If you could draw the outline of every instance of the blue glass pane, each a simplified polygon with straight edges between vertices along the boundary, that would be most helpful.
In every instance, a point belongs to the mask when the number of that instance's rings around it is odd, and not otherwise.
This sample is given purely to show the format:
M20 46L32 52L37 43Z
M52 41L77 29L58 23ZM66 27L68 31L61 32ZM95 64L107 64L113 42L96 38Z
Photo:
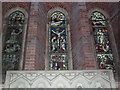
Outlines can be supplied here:
M96 11L92 13L91 18L92 25L94 38L96 52L97 54L97 60L99 64L99 68L102 69L114 69L114 66L112 52L111 43L109 39L109 30L107 28L108 24L107 26L107 21L105 17L102 13Z
M53 53L52 54L52 55L50 54L50 63L49 61L50 69L53 70L64 70L68 69L67 66L67 55L64 54L67 52L67 37L66 24L66 20L65 15L61 12L57 11L51 14L51 19L49 23L49 27L50 25L49 30L49 53ZM61 55L56 55L56 53L59 54Z

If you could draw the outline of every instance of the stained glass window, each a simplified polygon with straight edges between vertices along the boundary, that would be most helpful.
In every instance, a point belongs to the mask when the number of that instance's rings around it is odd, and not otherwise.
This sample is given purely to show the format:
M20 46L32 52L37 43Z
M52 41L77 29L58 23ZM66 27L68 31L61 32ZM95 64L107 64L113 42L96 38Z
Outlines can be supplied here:
M99 65L99 69L114 69L113 56L112 52L111 43L109 36L109 32L110 32L108 29L109 26L107 22L107 18L100 12L97 11L93 12L91 16L91 20L93 32L95 45L96 53L97 60Z
M60 11L56 11L54 12L50 15L49 24L49 66L50 70L67 70L68 68L68 62L67 60L68 56L67 49L68 51L68 46L67 41L68 43L67 34L67 23L65 15Z
M20 60L21 58L22 48L23 36L25 21L25 15L20 11L14 11L14 12L10 14L7 18L6 29L5 38L3 42L2 61L3 74L5 74L7 70L17 70L19 67Z

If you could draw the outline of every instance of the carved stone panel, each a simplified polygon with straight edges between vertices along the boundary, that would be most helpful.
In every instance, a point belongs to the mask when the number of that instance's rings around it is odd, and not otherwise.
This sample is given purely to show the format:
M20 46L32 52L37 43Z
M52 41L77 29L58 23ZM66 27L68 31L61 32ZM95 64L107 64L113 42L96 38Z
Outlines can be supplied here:
M82 71L74 70L69 71L65 70L67 71L8 71L7 73L5 85L5 88L115 88L115 82L112 71L110 70L80 70Z

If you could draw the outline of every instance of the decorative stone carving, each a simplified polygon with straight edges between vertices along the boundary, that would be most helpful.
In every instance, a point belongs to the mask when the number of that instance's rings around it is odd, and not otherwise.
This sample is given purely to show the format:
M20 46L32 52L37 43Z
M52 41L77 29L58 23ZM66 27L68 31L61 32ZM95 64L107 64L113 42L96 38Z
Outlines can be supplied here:
M74 70L68 70L70 71L64 70L66 71L8 71L7 73L5 85L5 88L115 88L115 82L112 71L110 70L80 70L82 71Z

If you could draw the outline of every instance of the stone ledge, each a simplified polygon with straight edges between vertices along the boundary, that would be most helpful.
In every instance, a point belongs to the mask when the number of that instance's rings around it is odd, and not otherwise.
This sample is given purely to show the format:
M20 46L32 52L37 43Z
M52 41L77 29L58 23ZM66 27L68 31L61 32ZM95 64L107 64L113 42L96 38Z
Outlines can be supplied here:
M6 88L116 88L115 82L112 71L110 70L67 70L69 71L65 70L67 71L8 71L6 76L5 87Z

